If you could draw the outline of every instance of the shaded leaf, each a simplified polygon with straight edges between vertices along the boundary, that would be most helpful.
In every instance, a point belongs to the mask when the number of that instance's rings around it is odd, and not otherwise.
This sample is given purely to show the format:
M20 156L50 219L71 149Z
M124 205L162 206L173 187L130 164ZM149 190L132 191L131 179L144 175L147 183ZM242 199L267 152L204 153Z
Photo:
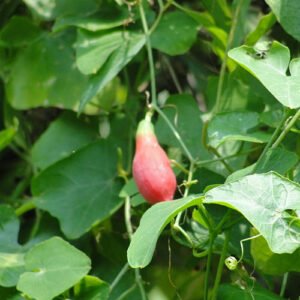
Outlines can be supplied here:
M79 110L81 113L85 106L96 94L100 92L109 81L113 79L134 56L138 53L145 43L145 39L144 35L136 33L130 32L124 32L123 38L123 42L119 49L112 54L97 74L92 77L88 89L86 90L81 98Z
M96 277L87 275L74 287L75 297L75 299L82 300L80 299L91 300L104 300L108 299L110 291L109 285L105 282Z
M267 290L260 287L256 284L255 285L253 289L253 286L247 286L249 287L243 289L237 286L228 284L223 284L219 287L218 294L218 300L254 300L252 299L259 300L282 300L284 299L274 294Z
M202 144L202 133L203 123L201 119L201 113L195 100L192 96L185 94L180 94L169 97L164 108L164 112L170 121L175 126L190 152L196 158L204 159L209 157L207 151ZM166 124L162 117L159 116L155 129L158 138L161 143L169 146L180 147L180 145L174 134Z
M256 130L252 130L259 125L259 114L252 112L230 112L226 113L221 113L217 115L212 118L208 125L207 131L210 145L215 148L219 147L220 145L228 140L238 140L259 143L265 143L270 139L270 135L266 133Z
M15 286L17 284L19 277L24 271L24 262L23 258L24 256L22 247L18 243L19 221L15 214L13 209L9 206L5 205L0 205L0 285L7 287Z
M116 180L117 174L117 160L116 147L107 140L93 143L51 166L34 179L32 185L32 190L33 194L36 198L36 205L40 208L47 211L52 215L58 218L63 232L70 238L77 238L89 230L95 222L99 222L107 218L120 207L122 200L117 196L122 185Z
M286 32L293 36L296 40L300 41L300 37L299 28L300 24L299 15L298 13L300 9L300 2L297 0L266 0L266 2L271 8L277 19L282 26Z
M20 52L12 66L11 73L14 76L10 76L6 87L7 99L12 106L17 109L27 109L41 106L46 107L53 106L70 109L76 109L81 95L87 87L87 78L80 73L74 66L74 61L73 54L67 36L55 37L46 36L33 43L21 52Z
M0 41L5 45L11 47L18 47L23 46L32 42L42 34L41 30L35 25L32 22L29 18L18 16L13 16L7 24L3 28L0 33Z
M93 12L97 10L99 6L98 0L85 0L84 2L80 0L66 0L62 1L56 0L24 0L25 4L31 9L34 14L45 20L52 20L59 16L70 15L85 15Z
M155 30L151 35L151 43L152 47L170 55L178 55L183 54L188 51L196 40L197 32L197 28L198 24L191 17L184 13L179 11L164 14L159 24Z
M287 272L300 272L300 248L294 252L290 254L277 254L272 252L269 247L266 241L263 237L259 237L251 240L251 253L255 262L255 266L265 274L276 275L281 275Z
M66 157L78 150L80 148L95 140L97 136L96 130L89 124L83 120L76 118L75 114L68 112L64 112L59 118L52 122L48 128L36 142L33 147L31 153L32 161L35 167L39 169L44 169L57 161Z
M65 27L74 26L94 32L104 30L111 29L123 25L126 21L130 21L129 11L127 9L121 8L118 6L112 7L114 8L108 7L104 7L99 11L91 15L87 16L73 15L75 16L64 16L60 18L56 19L53 29L55 31L61 30L67 28Z

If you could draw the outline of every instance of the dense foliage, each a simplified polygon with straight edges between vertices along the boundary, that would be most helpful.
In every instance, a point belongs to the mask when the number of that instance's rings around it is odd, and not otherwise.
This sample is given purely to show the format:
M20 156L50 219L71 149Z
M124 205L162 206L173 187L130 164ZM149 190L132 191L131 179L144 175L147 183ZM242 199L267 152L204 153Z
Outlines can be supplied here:
M146 300L183 299L187 300L296 299L300 296L300 163L300 120L300 0L200 0L181 1L165 0L4 0L0 4L0 300L47 300L56 299L105 300ZM166 182L174 182L172 171L176 173L177 187L174 199L150 205L139 193L132 174L137 125L147 115L153 124L158 141L168 155L173 171L169 169ZM157 167L150 169L162 156L167 169L169 164L162 151L147 148L140 153L136 168L140 189L149 183L149 175L154 176L152 184L161 184ZM160 191L151 186L151 202L159 202Z

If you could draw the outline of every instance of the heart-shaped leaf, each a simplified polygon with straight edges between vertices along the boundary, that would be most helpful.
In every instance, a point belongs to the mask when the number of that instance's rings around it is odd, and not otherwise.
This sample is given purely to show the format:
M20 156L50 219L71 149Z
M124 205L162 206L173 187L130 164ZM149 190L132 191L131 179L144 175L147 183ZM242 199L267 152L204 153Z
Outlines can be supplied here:
M291 253L300 247L300 234L299 217L296 212L300 207L300 186L288 180L273 172L263 174L256 174L247 176L237 181L220 186L208 191L205 197L204 203L214 203L224 205L235 209L242 213L262 235L266 240L271 250L275 253Z
M90 259L83 253L62 239L57 237L54 237L50 239L34 246L25 256L25 265L27 272L22 274L18 283L17 289L23 292L27 295L38 300L50 300L62 293L76 283L88 273L91 267Z
M228 53L229 57L236 61L240 65L258 78L258 79L274 96L282 104L290 108L296 108L300 107L300 101L299 97L300 91L300 59L293 59L290 63L290 53L288 48L278 42L273 42L270 49L260 50L247 46L243 46L233 49ZM287 75L288 67L291 75Z
M117 158L116 147L109 141L100 141L93 143L53 165L44 171L33 181L32 188L33 193L36 198L36 205L40 208L46 210L52 215L58 218L63 232L70 238L77 238L89 230L94 223L101 221L110 216L122 204L122 199L117 196L121 187L121 183L116 181L117 173Z
M0 285L7 287L13 286L17 284L19 277L24 271L24 262L23 258L24 256L22 247L17 243L19 228L19 221L14 212L13 208L6 205L1 205L0 208Z

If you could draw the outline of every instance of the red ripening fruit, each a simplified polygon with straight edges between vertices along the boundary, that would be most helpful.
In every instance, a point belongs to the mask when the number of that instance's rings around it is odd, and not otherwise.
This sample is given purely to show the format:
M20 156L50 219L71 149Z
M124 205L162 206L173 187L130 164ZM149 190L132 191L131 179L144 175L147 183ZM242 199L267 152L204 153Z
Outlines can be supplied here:
M172 200L176 189L176 178L166 154L159 144L155 135L153 126L150 120L146 118L139 123L136 135L136 150L133 162L133 175L139 191L142 195L149 203L153 204L164 201Z

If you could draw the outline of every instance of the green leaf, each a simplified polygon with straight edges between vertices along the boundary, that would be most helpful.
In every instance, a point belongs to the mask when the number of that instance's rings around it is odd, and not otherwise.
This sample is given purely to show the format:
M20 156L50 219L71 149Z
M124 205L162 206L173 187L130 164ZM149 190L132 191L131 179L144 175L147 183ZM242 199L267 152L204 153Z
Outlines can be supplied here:
M254 300L252 299L259 300L282 300L284 299L274 294L267 290L260 287L254 282L250 285L252 286L247 286L246 288L242 288L238 286L235 285L225 284L220 285L218 292L218 299L227 300ZM255 284L254 286L253 288L253 284Z
M86 255L59 237L54 237L50 239L34 246L25 256L25 264L27 272L22 274L16 288L29 296L38 300L50 300L62 293L71 287L87 274L91 267L91 261Z
M274 171L282 175L286 174L286 173L296 165L299 160L297 154L284 149L285 148L276 148L274 149L269 149L263 158L258 164L256 169L256 173L265 173L270 171Z
M121 186L120 182L116 180L117 174L117 161L116 146L108 140L101 140L81 149L75 153L51 166L41 173L38 177L33 180L32 187L33 194L36 198L36 205L40 208L49 212L50 214L59 219L62 231L70 238L77 238L89 230L94 224L107 218L119 208L122 202L118 195Z
M190 9L179 4L175 2L172 4L185 13L192 18L200 25L206 27L214 26L215 24L215 22L212 16L207 12L199 12L195 10Z
M92 77L88 89L86 90L81 98L79 110L81 113L87 103L98 93L102 90L107 83L111 80L122 70L125 65L127 65L140 50L143 46L145 42L145 36L137 33L123 31L123 42L121 46L110 56L106 62L102 67L97 74Z
M120 26L131 20L130 18L128 9L121 8L117 6L112 8L110 7L104 7L99 11L91 15L87 16L73 15L75 16L64 16L60 18L56 19L53 29L54 31L58 31L67 28L65 27L73 26L95 32L98 31L110 29Z
M9 47L20 47L28 44L32 42L36 39L41 35L41 30L35 25L32 22L29 18L18 16L13 16L1 31L0 34L0 42Z
M80 148L95 140L98 134L94 128L88 123L83 120L76 118L75 114L68 112L64 112L59 118L52 122L48 128L36 142L33 147L31 152L32 162L37 169L44 169L57 161L66 157L78 150Z
M60 16L71 15L86 15L94 12L98 9L99 5L99 1L95 0L85 0L84 2L81 0L66 0L62 1L56 0L24 0L25 4L29 7L34 14L42 19L47 20L52 20Z
M153 256L158 238L163 230L179 212L184 210L189 207L197 205L201 203L201 197L193 195L188 197L172 201L162 202L152 206L149 210L146 211L142 218L139 226L137 230L134 234L127 252L127 256L129 265L134 268L142 268L147 266L150 262Z
M270 139L270 135L253 129L259 125L259 114L252 112L229 112L227 113L221 113L213 117L209 123L207 131L208 133L209 143L212 147L216 148L228 140L238 140L259 143L265 143Z
M296 108L300 107L299 95L300 91L299 76L299 60L295 59L290 62L290 53L287 47L277 42L273 42L271 47L269 50L265 49L261 50L247 46L243 46L230 50L228 56L234 60L244 68L255 76L274 96L282 104L290 108ZM287 75L288 66L291 75Z
M14 286L17 284L19 277L24 271L24 261L23 259L24 255L22 252L22 247L18 243L19 221L15 214L13 209L9 206L5 205L0 205L0 285L5 287L9 287Z
M6 87L7 99L12 106L17 109L27 109L41 106L46 107L53 106L75 110L78 104L80 97L87 86L87 77L83 76L74 66L74 60L73 55L67 35L51 37L50 35L38 40L19 53L11 69L12 76L10 76Z
M297 40L300 41L300 35L299 28L300 24L299 15L298 13L300 9L300 2L297 0L266 0L266 2L271 8L277 19L287 33L288 33L292 36Z
M22 253L4 253L0 252L0 285L6 287L11 287L16 285L19 279L19 277L24 271L25 270L24 265L24 254Z
M104 64L112 53L121 46L124 42L124 31L117 31L108 33L104 33L100 32L94 33L82 30L79 30L76 45L76 62L79 69L83 74L95 74Z
M169 55L178 55L186 53L189 50L196 40L197 32L197 28L198 24L191 17L184 13L179 11L164 14L159 24L155 30L151 35L151 43L152 47L161 51Z
M14 127L11 127L4 130L0 131L0 151L10 144L13 139L14 138L17 131L18 130Z
M185 94L175 95L168 98L164 112L170 121L178 131L182 139L193 156L197 158L205 159L209 157L207 151L202 144L202 139L201 141L203 123L201 119L201 113L195 100L192 96ZM164 120L159 116L155 129L158 138L161 143L169 146L180 147L180 145L174 134L166 124Z
M105 282L96 277L87 275L74 287L75 299L78 300L104 300L108 299L110 291L109 285Z
M276 22L276 18L274 14L271 12L267 14L263 16L262 16L254 31L253 31L246 37L245 44L247 44L249 46L254 46L259 39L270 30L275 23Z
M4 204L0 205L0 252L11 252L15 250L19 250L21 247L18 243L18 235L19 229L20 223L19 225L19 220L15 214L14 209L7 205L2 205Z
M255 262L255 266L265 274L276 275L281 275L287 272L300 272L300 248L291 254L276 254L271 251L266 241L263 237L259 237L251 240L251 254Z
M267 241L270 248L274 253L291 253L300 247L300 229L295 221L297 218L290 215L290 210L300 210L300 203L298 200L300 196L300 186L282 177L275 173L271 173L250 175L243 178L237 181L214 188L206 193L204 203L211 204L221 204L236 209L246 217Z

